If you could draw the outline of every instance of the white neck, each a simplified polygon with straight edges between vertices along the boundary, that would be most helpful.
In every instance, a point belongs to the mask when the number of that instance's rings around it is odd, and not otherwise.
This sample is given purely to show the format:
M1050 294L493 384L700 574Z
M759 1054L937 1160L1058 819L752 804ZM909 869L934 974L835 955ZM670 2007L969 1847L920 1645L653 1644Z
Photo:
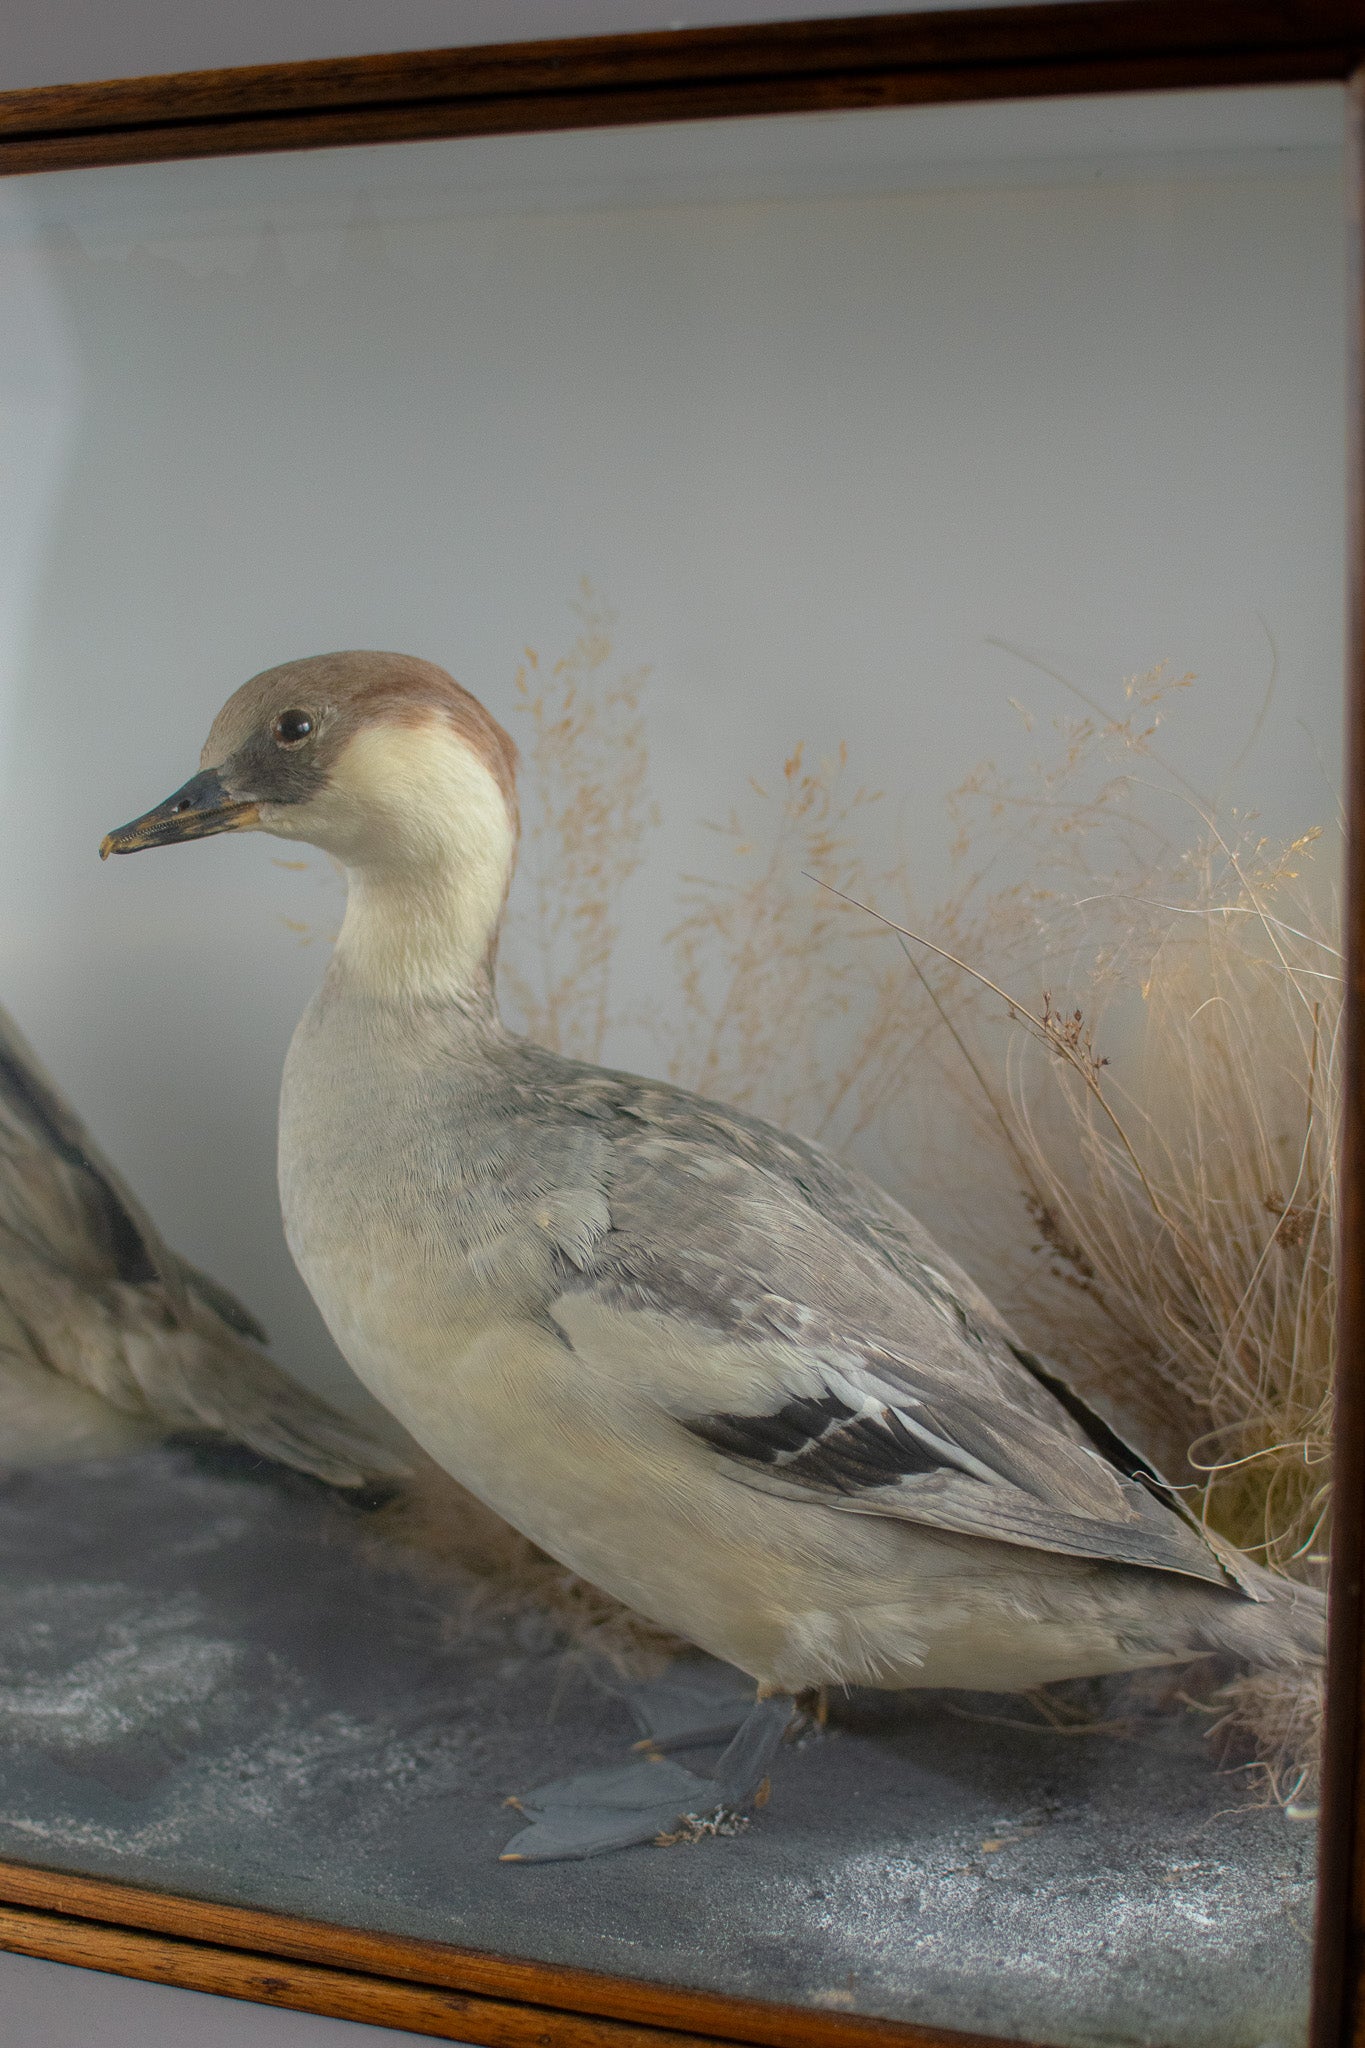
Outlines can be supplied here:
M491 927L459 877L423 877L420 883L382 870L349 869L347 906L334 957L350 983L367 994L402 1003L449 1002L486 1006L490 998L496 919Z
M393 1003L451 1002L486 1011L492 1004L492 964L515 851L515 830L501 791L486 765L445 728L384 725L360 732L350 744L333 778L334 794L364 817L364 827L339 849L347 865L348 902L334 960L350 985Z

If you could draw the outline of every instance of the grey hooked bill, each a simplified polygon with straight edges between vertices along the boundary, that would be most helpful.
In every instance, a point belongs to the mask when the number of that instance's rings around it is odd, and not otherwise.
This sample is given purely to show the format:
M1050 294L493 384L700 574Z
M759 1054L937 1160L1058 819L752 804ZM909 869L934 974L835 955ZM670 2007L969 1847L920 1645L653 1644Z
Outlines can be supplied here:
M132 821L109 832L101 842L99 850L102 861L112 854L127 854L153 847L178 843L227 831L242 829L258 820L259 806L255 802L238 800L226 792L217 769L201 770L163 802Z

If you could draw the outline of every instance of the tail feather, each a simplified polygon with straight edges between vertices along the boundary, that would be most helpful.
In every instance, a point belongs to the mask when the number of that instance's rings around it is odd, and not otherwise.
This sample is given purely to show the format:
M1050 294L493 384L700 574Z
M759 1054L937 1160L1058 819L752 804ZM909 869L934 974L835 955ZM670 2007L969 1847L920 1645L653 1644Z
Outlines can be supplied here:
M1294 1670L1324 1661L1326 1645L1327 1605L1324 1594L1243 1560L1241 1575L1250 1597L1222 1596L1202 1617L1208 1640L1199 1647L1229 1652L1258 1667L1274 1670Z

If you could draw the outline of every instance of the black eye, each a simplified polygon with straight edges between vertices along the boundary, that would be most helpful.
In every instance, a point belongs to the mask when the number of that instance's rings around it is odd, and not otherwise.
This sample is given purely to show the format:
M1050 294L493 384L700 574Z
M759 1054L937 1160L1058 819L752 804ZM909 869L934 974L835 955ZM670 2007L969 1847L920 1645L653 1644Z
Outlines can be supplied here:
M311 715L302 709L293 708L283 711L276 719L273 730L275 739L282 745L289 746L297 745L313 732L313 720Z

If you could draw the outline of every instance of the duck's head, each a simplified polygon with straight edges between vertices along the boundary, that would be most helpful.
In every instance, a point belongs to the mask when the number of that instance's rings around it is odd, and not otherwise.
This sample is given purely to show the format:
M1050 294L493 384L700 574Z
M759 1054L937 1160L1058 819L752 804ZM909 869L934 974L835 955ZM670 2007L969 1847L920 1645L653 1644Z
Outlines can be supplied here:
M202 751L199 772L160 804L104 837L101 858L231 831L262 831L315 845L341 861L351 878L350 937L368 904L392 923L443 924L458 953L486 959L495 939L515 856L518 826L515 784L516 750L510 738L478 701L438 667L410 656L370 652L342 652L303 659L266 671L242 685L218 713Z

